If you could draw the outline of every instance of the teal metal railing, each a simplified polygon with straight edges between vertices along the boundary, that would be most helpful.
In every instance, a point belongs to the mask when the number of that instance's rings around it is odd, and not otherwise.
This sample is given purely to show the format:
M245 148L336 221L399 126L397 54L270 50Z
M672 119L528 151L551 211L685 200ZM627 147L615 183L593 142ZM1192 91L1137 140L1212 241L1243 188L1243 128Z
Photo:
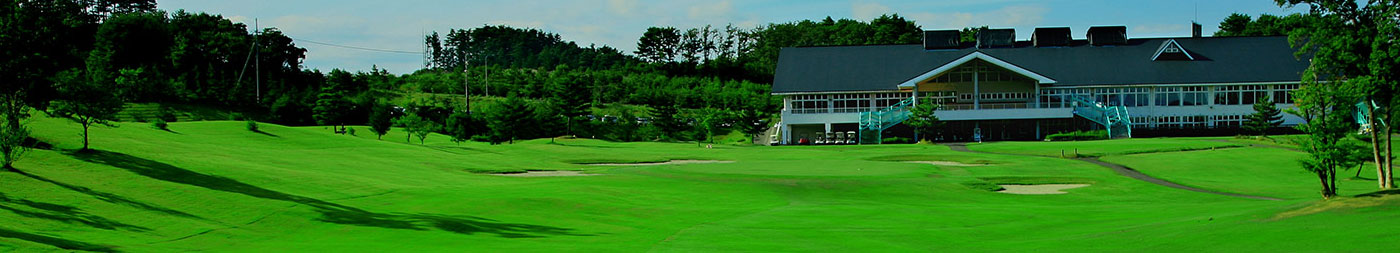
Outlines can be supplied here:
M911 97L900 102L877 111L871 112L862 112L861 115L859 137L861 144L879 144L883 138L881 133L885 130L908 119L911 114L909 109L914 105L915 98Z
M1104 126L1107 131L1110 138L1131 138L1131 119L1126 106L1111 106L1096 102L1086 96L1076 95L1070 97L1074 105L1074 114Z

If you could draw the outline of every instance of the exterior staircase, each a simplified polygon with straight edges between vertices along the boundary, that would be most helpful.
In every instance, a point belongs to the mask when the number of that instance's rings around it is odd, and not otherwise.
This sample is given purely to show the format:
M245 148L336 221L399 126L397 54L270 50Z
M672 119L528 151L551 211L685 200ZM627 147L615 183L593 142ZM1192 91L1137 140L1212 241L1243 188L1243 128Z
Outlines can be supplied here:
M881 132L908 119L911 114L910 109L914 104L915 98L911 97L898 103L874 112L862 112L859 127L859 142L862 144L881 144L883 137Z
M1132 133L1131 122L1126 106L1109 106L1094 101L1088 97L1084 96L1070 96L1074 105L1074 114L1104 126L1108 133L1109 138L1113 139L1120 138L1131 138Z
M1381 108L1375 104L1374 101L1364 101L1356 104L1356 111L1354 115L1355 120L1359 126L1358 134L1369 134L1373 130L1370 121L1371 111ZM1380 121L1379 125L1386 126L1385 121ZM1367 104L1370 104L1370 108L1367 108Z

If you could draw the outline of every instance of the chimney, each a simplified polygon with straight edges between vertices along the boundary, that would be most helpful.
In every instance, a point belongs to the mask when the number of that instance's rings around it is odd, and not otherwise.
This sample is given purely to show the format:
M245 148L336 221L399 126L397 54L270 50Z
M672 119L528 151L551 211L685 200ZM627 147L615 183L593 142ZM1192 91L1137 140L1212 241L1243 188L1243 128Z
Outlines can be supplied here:
M977 40L977 47L981 48L1006 47L1010 47L1014 46L1015 38L1015 31L1011 28L1006 28L1004 29L983 29L977 32L976 36Z
M1095 46L1118 45L1126 44L1127 40L1125 26L1095 26L1090 27L1086 35L1091 45Z
M925 30L923 44L925 50L948 49L960 48L960 30Z
M1201 38L1202 36L1202 28L1201 24L1198 23L1193 21L1192 24L1192 37L1195 38Z

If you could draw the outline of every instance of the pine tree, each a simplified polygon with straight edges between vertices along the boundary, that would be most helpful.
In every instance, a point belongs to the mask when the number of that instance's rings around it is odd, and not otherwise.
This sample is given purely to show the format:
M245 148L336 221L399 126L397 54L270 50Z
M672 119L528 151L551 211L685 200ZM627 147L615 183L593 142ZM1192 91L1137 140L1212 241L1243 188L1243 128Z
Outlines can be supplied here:
M1275 104L1267 96L1259 98L1253 106L1255 114L1247 115L1242 127L1247 131L1262 136L1267 137L1267 131L1271 128L1277 127L1282 124L1282 119L1281 110L1277 108Z

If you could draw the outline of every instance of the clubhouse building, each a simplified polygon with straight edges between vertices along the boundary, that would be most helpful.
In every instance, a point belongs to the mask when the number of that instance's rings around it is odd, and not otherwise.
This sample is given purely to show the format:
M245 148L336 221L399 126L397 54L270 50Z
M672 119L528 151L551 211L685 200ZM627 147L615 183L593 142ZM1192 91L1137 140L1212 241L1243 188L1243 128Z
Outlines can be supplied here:
M925 31L922 45L885 45L782 48L771 93L784 98L777 142L784 144L831 139L832 133L858 135L861 143L878 143L880 137L913 137L913 132L904 122L914 104L930 101L941 105L935 115L947 124L944 132L933 139L945 141L971 141L975 136L985 140L1039 140L1050 134L1080 130L1107 130L1113 138L1175 135L1228 134L1236 132L1257 99L1270 98L1281 108L1292 107L1289 91L1297 89L1308 61L1297 58L1286 37L1202 37L1197 24L1191 37L1169 38L1128 38L1124 26L1100 26L1088 28L1085 40L1073 39L1068 27L1035 28L1029 41L1016 41L1014 29L989 29L976 33L976 42L960 42L958 30ZM1303 119L1285 114L1285 126L1299 124ZM842 143L856 143L854 135Z

